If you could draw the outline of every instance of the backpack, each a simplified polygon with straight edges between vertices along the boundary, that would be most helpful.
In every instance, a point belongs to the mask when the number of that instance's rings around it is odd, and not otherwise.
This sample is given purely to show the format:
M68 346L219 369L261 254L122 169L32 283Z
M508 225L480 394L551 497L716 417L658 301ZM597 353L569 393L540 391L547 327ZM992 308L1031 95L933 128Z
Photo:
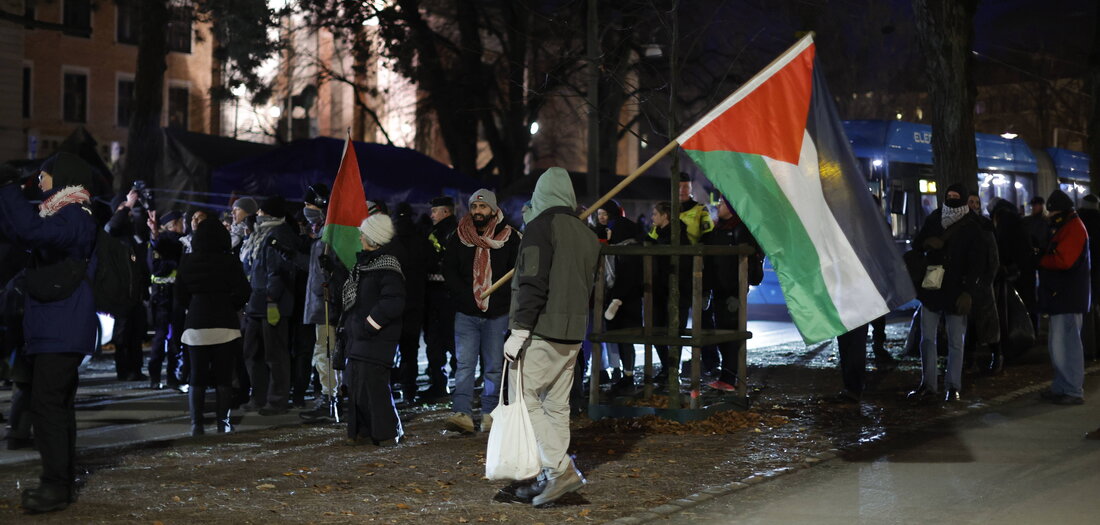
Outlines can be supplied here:
M141 289L140 276L137 270L137 260L132 247L107 233L99 228L96 239L93 258L97 263L90 283L92 288L97 312L105 313L117 318L125 315L141 301Z

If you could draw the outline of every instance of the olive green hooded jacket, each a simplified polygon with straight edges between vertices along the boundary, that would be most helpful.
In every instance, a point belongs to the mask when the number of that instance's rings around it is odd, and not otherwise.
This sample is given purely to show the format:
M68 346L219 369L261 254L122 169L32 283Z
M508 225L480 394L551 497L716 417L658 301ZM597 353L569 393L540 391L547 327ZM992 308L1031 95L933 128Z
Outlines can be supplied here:
M585 338L590 304L589 299L593 286L600 248L597 237L575 214L577 203L568 173L563 168L553 167L543 173L536 184L531 202L530 217L520 247L516 267L516 276L512 281L512 293L510 313L510 328L531 330L533 336L558 342L580 342Z

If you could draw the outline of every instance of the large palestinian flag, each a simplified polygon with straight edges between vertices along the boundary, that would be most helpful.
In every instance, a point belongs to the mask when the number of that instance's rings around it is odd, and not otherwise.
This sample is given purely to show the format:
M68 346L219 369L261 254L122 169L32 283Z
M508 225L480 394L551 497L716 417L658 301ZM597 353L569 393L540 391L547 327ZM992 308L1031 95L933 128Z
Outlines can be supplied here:
M322 241L330 245L344 265L350 269L355 265L357 252L361 251L359 225L369 214L358 163L353 142L349 138L345 144L343 156L332 189L324 227L322 231Z
M875 319L911 300L915 294L880 209L875 205L853 155L816 59L812 35L808 35L676 139L712 182L732 204L769 257L779 279L792 318L807 343L829 339Z

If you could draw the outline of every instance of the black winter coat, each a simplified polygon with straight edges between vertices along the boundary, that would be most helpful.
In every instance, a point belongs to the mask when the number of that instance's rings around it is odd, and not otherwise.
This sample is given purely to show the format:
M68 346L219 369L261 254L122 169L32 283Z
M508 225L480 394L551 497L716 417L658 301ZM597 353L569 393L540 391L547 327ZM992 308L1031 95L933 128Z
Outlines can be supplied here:
M704 263L704 289L724 297L737 297L739 292L739 256L706 256ZM761 252L761 248L752 234L739 218L734 217L729 219L719 219L713 230L703 235L701 242L707 245L730 246L746 244L754 248L757 252Z
M644 293L643 256L614 256L614 265L615 277L613 285L607 291L606 301L609 302L613 299L619 299L625 303L632 301L641 301ZM613 246L622 245L639 244L640 230L636 223L624 217L615 219L611 227L611 237L608 243Z
M410 216L398 216L393 219L395 231L395 236L392 243L400 246L402 250L398 256L405 282L406 294L405 310L406 314L422 311L424 307L426 286L429 262L435 255L431 244L425 236L417 229Z
M661 303L667 302L670 293L669 284L669 276L671 272L671 256L660 256L654 258L653 292L655 304L659 307ZM691 304L691 290L692 282L691 278L692 268L691 258L682 256L679 261L679 280L680 304ZM668 225L654 230L650 237L651 241L655 240L657 245L671 245L671 224L677 224L680 228L680 238L682 246L688 244L687 229L686 225L680 220L675 220Z
M941 288L937 290L927 290L917 286L918 298L923 306L931 310L952 315L957 314L956 302L960 294L966 292L973 297L979 295L988 262L986 244L981 227L975 217L968 213L953 226L951 232L942 249L929 249L924 246L927 240L934 237L941 239L945 232L941 222L941 209L937 209L928 216L920 231L913 239L912 245L914 250L923 250L930 265L940 264L944 266L945 272Z
M221 328L240 328L238 313L249 299L251 288L238 258L233 255L228 231L215 219L207 219L200 223L194 234L191 253L184 256L181 261L175 286L177 299L187 312L184 329Z
M1090 262L1091 266L1090 275L1092 293L1091 295L1093 304L1100 300L1100 210L1092 209L1079 209L1078 216L1084 225L1089 238L1089 246Z
M356 300L345 313L343 326L345 331L347 355L349 359L355 359L386 367L392 367L401 333L402 318L405 302L405 286L399 263L388 245L376 251L362 251L357 254L357 264L347 284L357 286ZM368 317L381 326L380 330L369 324Z
M475 301L473 287L473 262L477 247L464 245L456 232L447 245L442 265L443 274L457 311L466 315L487 318L494 318L508 314L511 302L511 286L502 286L490 296L487 311L481 311ZM513 269L517 259L521 237L517 231L512 231L507 242L499 249L490 249L490 265L492 269L492 280L495 281ZM507 226L503 224L498 224L494 234L498 234Z

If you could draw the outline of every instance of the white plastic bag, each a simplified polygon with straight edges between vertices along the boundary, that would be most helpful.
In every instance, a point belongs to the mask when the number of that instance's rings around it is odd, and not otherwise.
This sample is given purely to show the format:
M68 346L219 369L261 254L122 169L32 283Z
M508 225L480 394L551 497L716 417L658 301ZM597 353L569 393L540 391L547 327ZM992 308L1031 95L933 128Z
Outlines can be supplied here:
M942 265L928 265L924 278L922 282L922 288L928 290L938 290L941 288L945 270Z
M521 368L522 359L517 366L518 377L516 383L515 400L509 405L504 394L510 367L507 362L501 377L500 401L491 414L493 422L488 439L486 454L485 475L489 480L522 480L531 478L537 475L542 468L535 436L523 395L523 376Z

